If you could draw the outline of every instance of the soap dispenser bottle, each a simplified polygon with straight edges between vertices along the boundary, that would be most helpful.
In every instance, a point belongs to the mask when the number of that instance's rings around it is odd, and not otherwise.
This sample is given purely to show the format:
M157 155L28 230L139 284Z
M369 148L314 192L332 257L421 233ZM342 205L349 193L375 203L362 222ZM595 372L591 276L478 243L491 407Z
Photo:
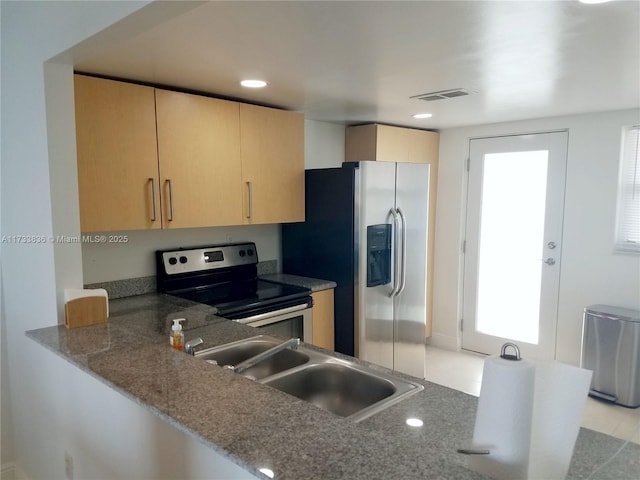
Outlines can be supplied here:
M186 319L182 318L180 319L174 319L173 324L171 330L170 341L170 345L175 349L182 351L184 348L184 331L183 333L181 322Z

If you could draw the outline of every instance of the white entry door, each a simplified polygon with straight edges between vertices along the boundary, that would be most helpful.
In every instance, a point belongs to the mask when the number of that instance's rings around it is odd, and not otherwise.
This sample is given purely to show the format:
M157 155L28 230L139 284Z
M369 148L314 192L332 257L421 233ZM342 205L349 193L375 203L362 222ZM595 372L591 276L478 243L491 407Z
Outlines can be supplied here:
M499 353L502 345L508 341L518 345L523 356L553 360L555 353L558 296L562 247L561 243L567 151L567 132L548 133L475 139L470 140L470 148L464 271L462 340L463 349L489 354Z

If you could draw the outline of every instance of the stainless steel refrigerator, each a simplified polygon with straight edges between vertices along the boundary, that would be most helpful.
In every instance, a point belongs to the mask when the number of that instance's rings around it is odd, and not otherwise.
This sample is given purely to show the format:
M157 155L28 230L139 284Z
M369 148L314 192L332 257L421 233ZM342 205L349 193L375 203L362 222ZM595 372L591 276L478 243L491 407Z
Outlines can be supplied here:
M306 170L306 222L296 224L287 224L282 226L283 272L335 281L335 350L424 379L424 349L426 333L427 245L429 166L425 164L396 163L368 161L343 164L342 168Z

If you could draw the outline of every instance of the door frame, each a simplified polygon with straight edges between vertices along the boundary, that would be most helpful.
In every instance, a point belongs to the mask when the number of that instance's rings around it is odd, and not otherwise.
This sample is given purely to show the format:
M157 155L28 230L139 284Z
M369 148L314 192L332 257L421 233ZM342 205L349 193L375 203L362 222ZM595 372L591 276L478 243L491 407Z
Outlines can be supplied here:
M459 314L458 318L457 341L458 350L463 350L463 332L466 322L466 328L473 327L469 320L464 320L465 281L467 264L466 259L466 248L469 207L470 173L471 140L491 139L560 133L565 134L566 144L566 149L564 153L564 177L562 183L562 193L561 210L558 214L560 218L559 236L560 247L557 255L562 258L562 247L564 243L564 215L566 204L566 191L567 171L569 152L569 128L563 128L550 130L532 131L523 131L510 133L477 135L466 137L465 164L463 168L466 175L464 182L462 204L462 214L460 218L460 257L461 263L459 269L460 274L459 281L458 308ZM557 295L555 309L556 318L552 352L550 358L556 359L557 353L558 309L559 303L562 261L558 261L557 266L559 270L558 276ZM471 350L466 351L482 354ZM491 352L495 354L499 352Z

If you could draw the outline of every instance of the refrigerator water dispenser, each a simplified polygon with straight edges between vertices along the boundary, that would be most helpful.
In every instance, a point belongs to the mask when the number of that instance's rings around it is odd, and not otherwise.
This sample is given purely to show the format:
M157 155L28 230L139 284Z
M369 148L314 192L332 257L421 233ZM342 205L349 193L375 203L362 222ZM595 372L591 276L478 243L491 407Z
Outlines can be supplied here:
M371 287L388 284L391 280L391 224L374 225L367 226L367 287Z

